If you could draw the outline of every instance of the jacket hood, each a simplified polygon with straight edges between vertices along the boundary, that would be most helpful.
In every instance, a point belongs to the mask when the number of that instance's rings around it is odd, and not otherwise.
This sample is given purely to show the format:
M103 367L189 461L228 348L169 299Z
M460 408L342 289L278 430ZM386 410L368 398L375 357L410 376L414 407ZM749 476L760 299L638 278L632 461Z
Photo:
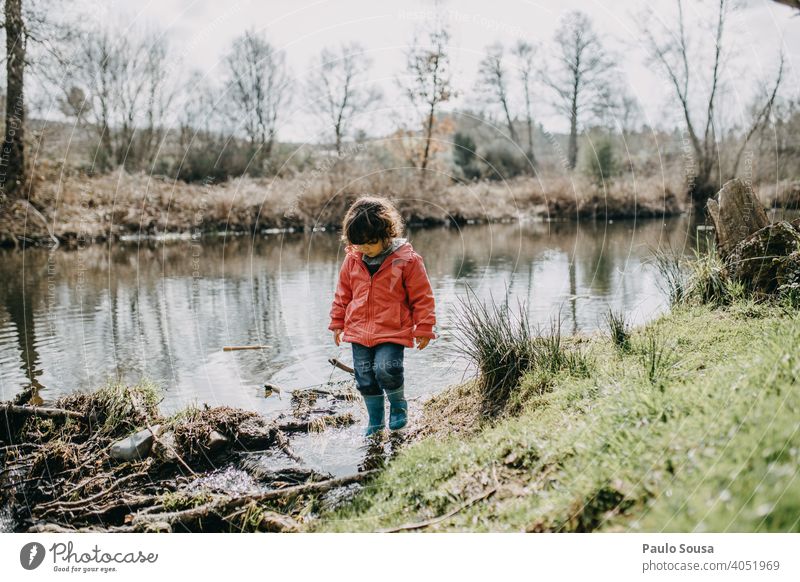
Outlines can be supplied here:
M401 245L392 253L387 256L396 256L399 258L410 259L414 252L413 248L410 242L406 241ZM362 257L363 253L357 251L353 245L346 245L345 250L346 254L354 256L360 260Z

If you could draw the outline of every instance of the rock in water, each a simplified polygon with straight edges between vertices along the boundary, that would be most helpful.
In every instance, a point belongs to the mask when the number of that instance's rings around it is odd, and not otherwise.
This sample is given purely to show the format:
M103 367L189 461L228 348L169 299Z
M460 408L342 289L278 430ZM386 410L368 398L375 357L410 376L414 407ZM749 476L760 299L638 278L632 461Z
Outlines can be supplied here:
M215 452L219 451L225 448L230 444L230 440L225 436L216 430L212 430L209 435L208 439L207 446L210 451Z
M760 202L750 186L737 178L725 183L715 199L708 200L707 208L715 227L717 246L721 257L726 258L731 251L744 239L768 225L769 221L765 212Z
M785 221L779 221L763 228L752 234L734 246L726 258L726 263L730 276L735 280L741 281L748 290L757 294L767 295L800 288L800 229L793 224Z
M110 456L115 459L123 461L127 461L143 459L149 455L153 445L154 439L154 433L149 429L144 429L132 435L113 444L110 450ZM157 433L161 425L155 425L152 429Z

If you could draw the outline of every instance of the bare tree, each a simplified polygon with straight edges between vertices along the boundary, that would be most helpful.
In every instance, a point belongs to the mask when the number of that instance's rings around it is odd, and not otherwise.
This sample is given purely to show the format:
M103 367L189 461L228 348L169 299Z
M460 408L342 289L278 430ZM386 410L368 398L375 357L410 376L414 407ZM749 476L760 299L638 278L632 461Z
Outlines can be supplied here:
M731 8L731 0L718 0L714 31L714 41L709 94L705 102L705 117L698 126L691 110L692 69L689 64L696 56L690 55L688 33L686 27L682 0L676 0L677 14L674 27L663 26L660 34L645 21L640 24L649 54L650 61L656 64L667 78L681 107L686 129L696 160L696 174L688 179L689 194L696 207L704 205L706 200L716 192L719 180L711 177L717 164L718 151L714 121L723 62L726 56L723 43L726 22Z
M427 43L418 37L414 39L411 50L407 54L407 70L409 81L401 87L414 108L424 116L423 125L423 147L419 158L412 161L422 172L419 180L424 181L426 170L430 162L437 110L441 104L450 100L456 94L452 85L450 59L448 51L449 33L443 22L438 21L427 34Z
M783 53L781 53L776 77L771 89L767 94L758 96L753 106L753 113L749 128L744 135L735 156L729 173L727 178L731 179L736 177L742 156L750 140L756 133L761 131L768 125L777 97L782 82L784 71L785 59Z
M81 43L73 60L73 68L70 73L73 81L87 95L87 106L75 112L85 116L77 119L87 119L90 128L97 134L98 140L93 166L101 171L110 169L116 156L112 140L112 120L117 109L115 83L124 76L116 70L123 66L121 56L114 41L114 35L107 29L85 35L85 42Z
M480 61L478 73L478 87L486 93L490 103L497 103L503 112L510 139L514 144L519 145L519 139L510 110L509 99L508 77L503 60L504 56L504 46L500 43L496 43L487 47L485 57Z
M570 128L568 148L568 163L570 169L574 169L577 163L578 146L577 139L578 129L586 106L592 102L592 97L601 94L606 83L606 76L613 67L613 63L592 28L590 19L581 11L573 11L564 16L555 35L556 50L555 59L557 66L555 70L546 72L543 76L544 82L555 91L557 98L557 106L569 119Z
M181 146L187 146L196 134L212 135L213 131L212 127L217 125L219 114L216 107L217 96L209 81L201 71L195 70L189 73L185 86L186 90L180 93L181 100L178 115L179 139Z
M713 24L714 42L711 53L709 88L703 107L704 115L698 117L691 107L695 98L691 90L698 80L690 63L697 62L700 56L697 51L692 51L684 13L682 0L676 0L676 16L672 26L662 25L658 30L651 27L647 19L641 18L640 26L649 54L650 61L656 64L668 80L681 109L687 135L695 158L695 175L688 177L688 189L690 198L696 207L703 207L707 199L716 193L725 173L720 166L719 130L716 118L721 96L720 90L724 64L730 60L731 52L725 42L728 20L734 8L734 0L717 0ZM737 172L742 153L751 137L767 122L783 77L783 56L772 89L763 98L763 104L755 107L756 111L750 127L746 131L732 165L732 172Z
M220 92L200 70L189 71L184 84L185 89L179 93L177 107L177 135L180 159L175 169L174 176L186 181L202 181L206 183L227 177L232 168L226 155L230 156L237 151L233 144L226 143L226 138L231 134L226 134L224 130L225 119L218 107Z
M534 61L537 50L536 46L521 40L516 43L512 50L515 60L515 64L523 91L525 110L525 119L528 139L527 156L531 167L535 169L536 165L536 160L534 150L534 120L532 110L532 87L534 79L535 69Z
M158 144L163 136L167 112L176 94L176 85L170 77L168 45L163 35L156 31L121 31L114 27L106 27L100 30L84 30L74 44L66 79L51 79L63 90L62 111L74 117L98 137L93 166L103 172L115 166L138 169L153 163ZM83 102L78 101L81 94L86 95Z
M275 143L279 116L289 100L290 77L286 65L285 53L277 49L254 31L248 31L235 40L232 47L225 60L228 69L227 88L227 96L231 118L241 123L255 154L269 163Z
M640 123L642 118L642 112L641 107L636 98L631 95L626 91L621 95L616 104L616 117L620 128L624 137L630 134L636 130Z
M628 90L625 80L614 71L608 75L607 81L594 97L589 107L593 116L599 124L605 127L610 131L618 131L625 137L632 133L641 119L641 109L638 103Z
M800 173L800 141L797 137L800 133L800 97L783 98L775 103L772 118L774 129L769 132L769 136L765 136L765 131L759 132L759 151L763 149L764 145L768 144L768 153L770 164L774 169L770 174L771 179L796 178Z
M142 74L145 79L144 125L139 142L140 157L150 165L154 163L165 134L165 124L172 105L177 96L177 87L171 83L169 77L172 70L168 66L170 57L168 44L163 36L156 36L148 45L143 66Z
M332 128L337 154L341 155L343 141L347 135L354 116L362 112L381 97L377 88L365 86L371 61L366 55L364 47L358 43L342 44L337 51L324 47L317 61L312 67L307 80L308 94L312 108L322 119L328 128Z
M29 183L25 155L26 129L26 119L29 102L25 94L26 75L45 54L55 57L59 55L59 43L69 36L71 29L67 24L63 5L49 3L43 0L8 0L3 6L4 18L0 25L6 34L6 89L3 101L5 112L5 139L0 152L0 204L7 198L21 199L24 187Z
M18 198L26 180L24 140L25 123L24 78L26 46L27 41L23 17L21 0L6 0L4 29L6 34L6 72L7 76L6 93L5 139L0 155L0 202L4 202L6 197Z

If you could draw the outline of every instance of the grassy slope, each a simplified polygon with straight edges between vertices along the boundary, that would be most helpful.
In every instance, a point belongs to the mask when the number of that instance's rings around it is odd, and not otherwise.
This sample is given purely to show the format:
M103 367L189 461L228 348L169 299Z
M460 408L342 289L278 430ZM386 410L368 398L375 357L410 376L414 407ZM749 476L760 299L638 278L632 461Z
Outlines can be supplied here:
M372 531L437 517L496 486L496 494L425 530L438 531L800 531L799 427L800 317L780 309L741 303L730 308L684 307L633 333L630 350L620 354L607 339L591 340L586 348L593 364L589 378L525 376L516 394L517 414L456 436L429 436L405 450L351 503L313 523L317 531ZM651 381L645 356L649 336L666 348Z

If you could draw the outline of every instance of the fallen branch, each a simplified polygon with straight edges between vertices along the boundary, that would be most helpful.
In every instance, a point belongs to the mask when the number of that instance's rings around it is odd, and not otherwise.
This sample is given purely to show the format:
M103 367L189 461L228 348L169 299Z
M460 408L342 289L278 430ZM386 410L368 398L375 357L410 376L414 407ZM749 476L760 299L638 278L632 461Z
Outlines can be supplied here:
M286 515L271 511L262 511L260 520L257 528L259 531L278 532L296 532L300 531L300 526L297 521ZM248 505L223 518L225 521L230 522L236 517L246 514L253 505Z
M335 358L331 358L327 361L334 366L342 370L351 374L354 374L354 370L352 367L348 366Z
M45 509L58 503L70 497L75 493L86 487L93 482L98 480L111 478L107 473L101 473L87 478L80 482L72 488L61 494L61 496L53 501L41 504L39 509Z
M225 346L221 349L226 352L233 351L252 350L256 350L267 349L271 347L267 345L252 345L248 346Z
M481 494L472 498L463 504L443 515L425 521L404 525L394 528L382 530L378 533L394 533L402 531L411 531L427 527L445 520L480 501L489 497L497 491L495 487Z
M54 512L61 511L72 511L91 504L91 503L100 499L106 495L114 491L122 484L139 477L146 476L147 472L146 471L131 474L116 480L111 486L85 499L69 502L58 502L48 507L45 511L40 514L42 518Z
M302 459L295 454L289 443L288 439L282 430L276 430L275 438L275 442L280 449L290 458L295 461L302 464Z
M69 527L53 523L48 522L44 523L37 523L28 528L27 533L96 533L129 532L133 531L130 527L120 526L99 527L95 526L80 528Z
M319 396L332 398L336 400L346 400L350 401L354 399L354 397L352 393L344 391L335 391L318 388L305 388L307 389L295 390L292 394L292 398L297 399L307 394L313 394Z
M15 488L20 485L32 482L38 481L44 478L43 476L38 476L36 477L29 478L14 482L2 484L0 485L0 489L8 489Z
M88 417L77 412L62 409L32 406L8 404L0 404L0 412L10 412L16 414L22 414L46 417L50 418L63 419L69 418L79 420L86 422Z

